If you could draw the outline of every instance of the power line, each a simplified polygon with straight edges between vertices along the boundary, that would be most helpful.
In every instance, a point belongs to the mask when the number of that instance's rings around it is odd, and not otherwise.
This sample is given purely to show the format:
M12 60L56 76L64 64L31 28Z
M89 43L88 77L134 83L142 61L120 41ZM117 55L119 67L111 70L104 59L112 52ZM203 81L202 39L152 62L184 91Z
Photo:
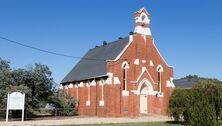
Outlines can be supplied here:
M28 45L21 43L17 41L16 41L3 37L0 36L0 39L5 40L11 43L15 44L28 48L42 52L50 54L64 57L68 58L77 59L91 60L100 61L105 61L108 59L99 59L87 58L83 58L81 57L68 55L60 53L50 51L42 49Z

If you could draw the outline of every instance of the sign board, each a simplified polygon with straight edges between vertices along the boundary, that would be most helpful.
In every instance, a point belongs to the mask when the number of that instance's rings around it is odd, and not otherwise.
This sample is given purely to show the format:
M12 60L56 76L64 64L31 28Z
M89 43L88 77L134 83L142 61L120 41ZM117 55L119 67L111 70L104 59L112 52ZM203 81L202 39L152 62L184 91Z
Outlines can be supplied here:
M8 94L7 101L7 107L6 118L6 122L8 122L8 111L11 110L22 110L22 121L24 121L24 112L25 98L25 94L23 94L19 92L14 92L10 94Z
M24 109L25 98L25 94L21 94L20 92L14 92L10 94L9 93L9 98L8 99L9 101L8 104L9 102L8 109L15 110L20 110Z

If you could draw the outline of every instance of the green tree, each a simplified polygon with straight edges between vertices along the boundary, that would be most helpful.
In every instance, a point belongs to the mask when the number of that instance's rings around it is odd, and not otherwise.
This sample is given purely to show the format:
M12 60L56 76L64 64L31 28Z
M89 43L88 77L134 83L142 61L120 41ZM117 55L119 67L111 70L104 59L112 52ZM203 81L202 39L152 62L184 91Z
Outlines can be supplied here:
M53 87L53 82L52 73L49 68L45 65L40 64L38 63L34 64L34 66L24 69L11 69L10 64L10 62L3 60L0 57L0 108L2 109L6 109L7 98L7 94L16 91L18 91L26 94L25 101L25 107L31 115L34 110L32 109L37 109L43 107L48 103L54 103L57 107L62 108L62 114L65 115L76 115L76 101L69 95L64 93L60 93L56 91ZM5 113L0 112L0 116L5 116Z
M22 86L28 88L30 92L28 93L30 94L26 95L27 103L27 108L39 108L42 103L46 103L48 101L48 97L53 94L52 89L53 81L51 77L51 72L47 66L39 64L35 64L35 66L28 69L20 69L12 70L11 73L13 83L9 85L16 86Z
M170 115L173 116L176 121L181 121L183 120L190 125L194 125L209 126L219 125L219 120L222 116L221 114L222 112L222 86L221 82L215 79L203 79L199 80L197 84L192 87L192 89L176 89L171 97L168 110Z
M189 89L175 89L174 93L173 94L170 99L168 111L170 115L170 116L174 117L174 120L177 121L183 121L183 120L187 121L188 120L188 116L187 109L190 107L191 103L190 105L191 94L190 96L191 90Z
M9 63L9 61L2 60L0 57L0 108L5 108L6 104L7 92L6 87L7 89L8 84L12 82L11 75L10 71L11 71Z

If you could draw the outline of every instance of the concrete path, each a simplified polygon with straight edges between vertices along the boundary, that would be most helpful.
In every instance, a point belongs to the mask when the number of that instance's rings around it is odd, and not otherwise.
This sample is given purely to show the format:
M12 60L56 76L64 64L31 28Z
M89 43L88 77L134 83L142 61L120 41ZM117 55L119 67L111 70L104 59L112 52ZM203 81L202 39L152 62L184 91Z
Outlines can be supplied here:
M9 122L0 122L0 126L42 126L63 125L80 124L100 124L117 123L129 123L146 122L159 122L172 121L171 119L166 116L150 115L146 116L144 116L132 118L128 117L117 118L111 117L113 118L97 117L77 117L61 119L41 120L34 120L22 122L17 121Z

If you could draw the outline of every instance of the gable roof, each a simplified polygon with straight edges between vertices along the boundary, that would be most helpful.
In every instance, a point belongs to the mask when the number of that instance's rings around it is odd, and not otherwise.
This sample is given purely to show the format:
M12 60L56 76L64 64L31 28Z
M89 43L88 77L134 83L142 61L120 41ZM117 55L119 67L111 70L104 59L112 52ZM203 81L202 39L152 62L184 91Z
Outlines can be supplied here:
M85 55L77 64L65 77L61 82L62 83L67 83L84 80L90 79L102 76L107 76L106 65L106 60L114 60L121 52L126 46L129 42L129 37L126 37L110 43L109 43L106 45L99 46L89 50Z

